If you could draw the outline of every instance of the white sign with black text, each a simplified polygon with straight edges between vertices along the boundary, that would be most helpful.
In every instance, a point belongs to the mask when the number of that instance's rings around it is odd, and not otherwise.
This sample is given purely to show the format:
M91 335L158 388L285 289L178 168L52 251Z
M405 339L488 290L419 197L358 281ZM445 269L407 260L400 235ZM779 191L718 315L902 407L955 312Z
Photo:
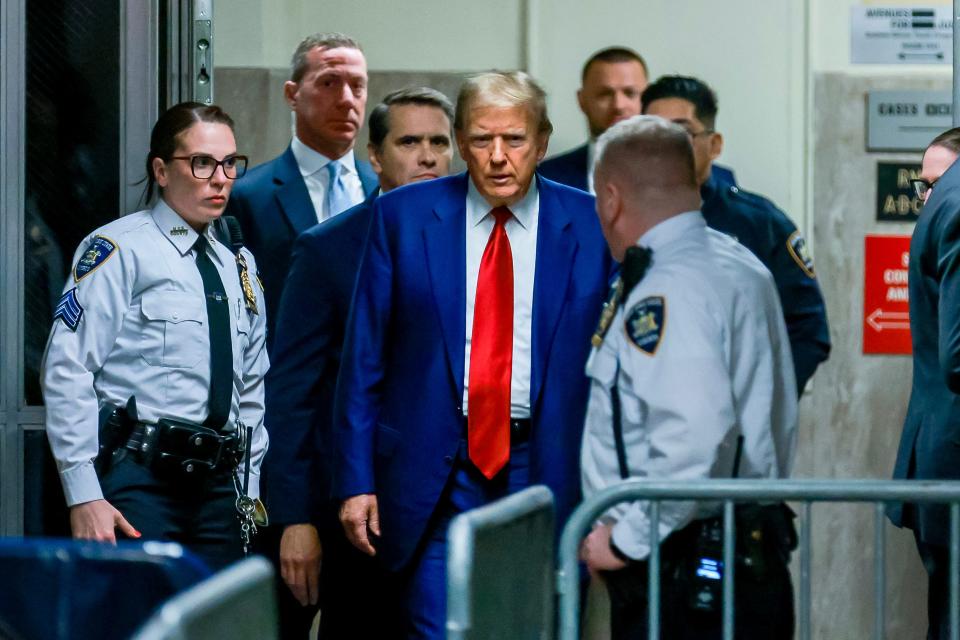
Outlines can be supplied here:
M952 6L922 7L918 6L902 7L869 6L851 6L851 62L862 64L952 64Z

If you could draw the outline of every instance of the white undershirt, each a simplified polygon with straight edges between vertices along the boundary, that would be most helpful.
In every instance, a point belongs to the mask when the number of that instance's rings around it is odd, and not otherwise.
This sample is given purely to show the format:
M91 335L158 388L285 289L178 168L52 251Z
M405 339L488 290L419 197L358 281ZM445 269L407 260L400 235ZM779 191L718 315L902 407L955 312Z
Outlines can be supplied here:
M321 222L333 216L328 210L327 195L330 177L326 167L332 160L306 145L294 135L291 144L292 151L311 198L318 222ZM347 191L351 198L351 206L361 203L365 198L363 187L356 168L354 153L353 148L339 159L340 165L340 171ZM333 212L334 215L341 212Z
M509 208L514 215L504 225L510 244L513 263L514 287L513 354L511 377L511 418L523 419L530 417L530 388L532 337L532 315L539 208L539 194L534 180L524 198ZM478 277L482 257L496 220L490 215L491 208L470 180L466 202L466 327L463 408L464 416L468 411L469 379L471 342Z

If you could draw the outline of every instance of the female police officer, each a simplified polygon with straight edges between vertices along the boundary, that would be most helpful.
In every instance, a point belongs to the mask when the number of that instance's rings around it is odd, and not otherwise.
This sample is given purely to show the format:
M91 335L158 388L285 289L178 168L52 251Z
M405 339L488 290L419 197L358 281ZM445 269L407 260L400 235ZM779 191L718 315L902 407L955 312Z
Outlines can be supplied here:
M164 113L153 128L147 164L147 200L157 184L160 196L153 208L131 214L97 229L79 247L54 318L42 372L48 435L70 511L73 537L115 542L115 528L128 537L180 541L215 568L241 557L241 521L237 509L250 503L237 494L258 497L259 466L268 444L263 422L263 379L269 364L264 347L265 317L253 256L244 249L232 250L217 240L211 226L223 213L234 180L245 172L247 158L237 155L232 119L218 107L182 102Z

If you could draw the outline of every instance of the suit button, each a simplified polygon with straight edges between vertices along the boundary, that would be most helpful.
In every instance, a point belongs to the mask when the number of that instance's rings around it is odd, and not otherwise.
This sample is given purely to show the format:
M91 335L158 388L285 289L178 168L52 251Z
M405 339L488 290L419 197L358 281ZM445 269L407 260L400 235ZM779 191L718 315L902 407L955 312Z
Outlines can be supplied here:
M453 457L448 455L449 456L444 456L444 461L448 464L452 464L453 460Z

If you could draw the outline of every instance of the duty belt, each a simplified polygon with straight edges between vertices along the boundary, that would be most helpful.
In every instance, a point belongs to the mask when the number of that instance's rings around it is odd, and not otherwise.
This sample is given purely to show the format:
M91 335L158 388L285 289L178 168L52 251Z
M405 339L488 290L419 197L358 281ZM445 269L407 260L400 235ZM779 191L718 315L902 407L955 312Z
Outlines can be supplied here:
M176 472L184 476L197 476L235 469L243 454L243 449L240 437L234 432L222 434L202 425L169 419L160 419L156 425L138 422L134 427L129 438L123 447L133 452L138 461L157 471Z

